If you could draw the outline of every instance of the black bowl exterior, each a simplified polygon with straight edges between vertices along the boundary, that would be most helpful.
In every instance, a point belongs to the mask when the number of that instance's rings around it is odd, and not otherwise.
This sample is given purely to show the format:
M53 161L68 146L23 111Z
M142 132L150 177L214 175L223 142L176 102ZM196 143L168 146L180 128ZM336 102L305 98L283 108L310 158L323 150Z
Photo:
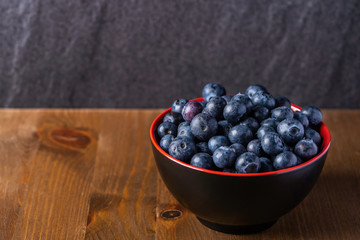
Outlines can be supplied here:
M210 222L226 225L236 225L241 226L261 224L274 221L291 210L302 201L311 190L320 174L326 158L326 153L314 162L296 170L277 174L260 176L235 176L218 175L192 169L177 163L160 153L153 144L153 151L158 170L164 182L169 190L180 203L191 211L200 218Z

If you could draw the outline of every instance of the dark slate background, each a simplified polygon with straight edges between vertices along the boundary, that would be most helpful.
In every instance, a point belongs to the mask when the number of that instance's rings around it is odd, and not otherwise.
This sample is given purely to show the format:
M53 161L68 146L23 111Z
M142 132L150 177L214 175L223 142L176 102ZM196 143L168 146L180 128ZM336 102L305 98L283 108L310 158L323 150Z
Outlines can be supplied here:
M5 107L168 107L175 98L192 98L200 96L202 87L209 82L220 82L232 93L243 92L250 83L264 84L274 96L285 95L297 104L336 108L360 108L360 0L286 0L252 1L186 0L177 1L147 0L92 1L64 0L2 0L0 6L0 106Z

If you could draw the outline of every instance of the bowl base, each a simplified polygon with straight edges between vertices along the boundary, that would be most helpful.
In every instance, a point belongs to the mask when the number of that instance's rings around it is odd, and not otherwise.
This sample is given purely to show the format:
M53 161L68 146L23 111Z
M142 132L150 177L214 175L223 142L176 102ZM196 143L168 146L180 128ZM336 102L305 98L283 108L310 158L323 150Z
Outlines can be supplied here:
M214 223L197 217L197 218L202 224L211 229L221 232L231 234L250 234L260 232L265 230L269 228L275 224L277 220L261 224L253 225L226 225Z

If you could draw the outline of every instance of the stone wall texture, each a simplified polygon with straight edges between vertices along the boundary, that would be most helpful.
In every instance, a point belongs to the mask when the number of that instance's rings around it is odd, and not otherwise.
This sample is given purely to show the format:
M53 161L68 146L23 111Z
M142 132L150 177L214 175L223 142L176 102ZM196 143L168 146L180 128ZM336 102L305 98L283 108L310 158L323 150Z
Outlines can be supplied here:
M2 0L0 6L0 107L58 107L81 108L87 107L124 108L148 108L169 107L175 98L194 98L200 96L202 87L209 82L221 82L230 93L244 92L247 86L254 83L264 84L274 96L284 95L297 105L316 105L323 108L360 108L360 0L334 0L250 0L178 0L120 0L116 1L96 0L92 1L76 0Z

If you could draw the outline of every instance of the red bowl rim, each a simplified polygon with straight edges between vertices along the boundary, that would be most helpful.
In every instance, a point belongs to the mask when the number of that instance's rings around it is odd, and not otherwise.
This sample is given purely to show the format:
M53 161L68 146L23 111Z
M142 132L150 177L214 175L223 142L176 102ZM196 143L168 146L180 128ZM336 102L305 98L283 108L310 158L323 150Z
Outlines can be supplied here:
M170 160L185 167L198 171L205 173L218 175L238 177L250 177L271 175L275 175L289 172L297 170L307 166L311 164L319 159L326 154L330 146L331 142L331 138L329 130L326 125L322 121L320 124L320 133L323 139L322 144L320 148L321 149L320 153L311 159L306 161L303 163L296 166L284 169L267 172L257 173L231 173L205 169L193 166L187 163L181 161L173 157L164 151L157 142L155 136L156 132L155 128L158 124L163 118L165 114L171 111L170 107L163 112L155 118L150 128L150 137L151 141L154 146L159 152ZM295 111L300 111L302 107L296 106L298 105L291 104L291 108ZM196 98L189 101L203 101L203 98Z

